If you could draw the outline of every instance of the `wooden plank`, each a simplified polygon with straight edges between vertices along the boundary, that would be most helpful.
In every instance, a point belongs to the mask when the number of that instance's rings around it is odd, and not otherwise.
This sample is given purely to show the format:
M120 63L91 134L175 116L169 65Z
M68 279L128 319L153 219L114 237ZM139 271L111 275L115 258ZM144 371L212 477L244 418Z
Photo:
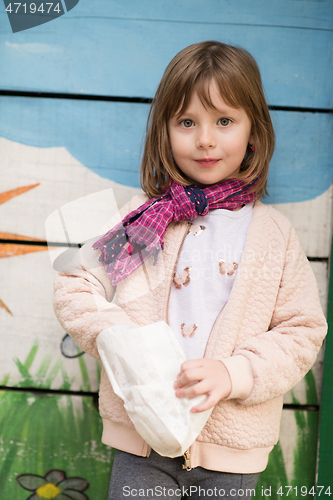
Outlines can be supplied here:
M0 386L51 389L78 391L97 391L101 367L99 362L88 355L77 356L81 351L76 351L75 344L68 339L64 339L66 333L59 324L53 312L53 284L55 272L52 268L48 251L38 251L13 256L0 259L1 288L0 293L0 342L5 348L0 351ZM47 246L40 248L47 250Z
M318 412L297 410L284 410L282 414L280 437L279 442L271 452L267 469L261 475L256 490L256 496L261 498L269 497L273 500L280 500L286 496L291 499L295 500L301 497L308 500L312 499L316 489L314 487L311 494L311 488L315 486L316 482L316 456L317 448Z
M18 187L31 184L31 178L39 178L39 185L27 192L21 194L0 205L0 233L7 233L6 238L2 234L2 239L13 239L19 234L21 240L28 236L31 241L34 237L46 241L45 223L50 214L69 203L96 193L95 204L99 213L90 211L91 220L88 228L87 223L87 214L76 220L72 226L75 231L72 241L76 243L77 230L83 229L80 240L86 237L93 237L101 226L105 224L119 208L141 190L117 183L99 176L83 165L77 160L64 148L42 148L26 146L1 139L2 155L0 161L0 174L1 192L5 193ZM50 235L48 240L66 242L64 234L60 236ZM92 232L87 234L90 227Z
M331 240L332 216L332 211L333 191L332 186L321 195L313 199L296 203L281 203L272 205L278 210L288 217L297 232L304 250L308 257L317 257L328 258L330 254ZM325 302L325 311L327 305Z
M329 328L328 334L326 339L325 352L324 372L323 377L322 402L320 418L319 449L318 474L318 485L330 485L332 480L333 460L333 444L332 425L333 403L333 393L332 389L333 383L333 368L332 364L333 346L332 330L333 326L333 260L331 254L330 271L329 290L328 311L327 316Z
M35 475L44 477L51 470L63 471L56 474L67 478L76 477L80 479L77 490L84 491L88 498L107 498L108 487L113 457L113 450L101 444L101 420L91 398L86 397L19 391L0 391L1 448L0 479L1 499L25 499L34 492L23 489L24 479L23 475ZM56 486L58 481L45 481ZM44 494L43 498L55 498Z
M83 1L69 13L53 22L53 29L47 24L19 33L12 34L4 12L1 19L2 66L7 69L1 74L0 87L4 89L78 93L104 95L152 97L166 65L177 52L189 44L209 39L214 39L242 46L250 51L258 61L270 104L330 109L333 101L330 85L333 76L331 27L333 18L332 7L326 2L307 2L307 10L301 2L274 4L273 12L268 13L267 5L257 22L255 14L261 12L262 1L247 6L242 16L245 1L219 4L219 9L213 0L207 6L198 0L193 4L162 3L163 9L156 7L159 3L148 0L134 10L142 12L139 16L124 14L132 11L132 2L130 8L119 8L116 1L104 1L98 7L103 16L97 15L93 8Z
M144 135L149 106L144 104L68 100L58 99L41 99L6 97L0 97L1 116L0 121L0 137L31 146L43 148L65 147L70 154L78 161L98 175L128 186L139 187L139 178L140 154L142 139ZM6 169L10 165L9 177L19 161L24 161L17 151L11 158L6 158ZM48 170L52 173L52 166L56 164L58 151L50 151L53 155L47 160ZM40 161L37 167L39 176L44 176L45 165L41 166ZM39 191L35 188L34 195Z
M264 25L326 29L332 29L333 10L332 3L328 0L307 0L306 4L299 2L292 3L288 0L271 0L268 5L267 0L257 0L250 5L247 0L228 0L218 3L214 0L205 0L204 9L201 0L184 0L180 3L173 0L162 0L158 2L144 0L139 3L129 0L125 0L120 3L104 0L99 0L99 7L104 14L109 17L129 19L156 20L166 19L175 21L198 22L216 22L223 23ZM79 11L82 15L93 16L96 12L96 8L93 4L85 3L71 15L77 15Z
M323 374L323 367L325 350L325 346L323 346L320 351L313 367L309 373L290 391L284 396L284 403L291 404L312 405L316 405L320 404L321 398ZM327 308L328 287L327 276L327 262L311 262L311 266L314 272L317 281L321 303L323 309L326 314Z
M317 281L318 288L321 305L325 314L327 314L328 289L328 261L309 261Z
M298 202L313 199L329 189L333 180L331 176L333 174L331 148L329 144L333 137L333 116L314 113L286 112L271 112L272 119L276 135L276 149L271 163L268 188L269 194L268 203ZM324 142L318 141L319 134L327 135L331 139Z
M67 100L57 99L40 99L9 97L1 97L0 137L31 146L42 148L65 147L70 154L83 165L98 175L124 185L139 188L139 177L140 155L149 106L142 104ZM270 196L267 201L271 203L286 203L303 201L315 198L328 190L332 183L333 175L331 153L333 116L330 114L275 111L272 115L277 137L277 147L271 164L268 188ZM18 166L27 161L19 152L9 152L1 162L11 169L6 174L9 180ZM35 166L29 165L29 171L36 170L34 182L40 182L46 174L39 161ZM47 165L55 165L56 152L52 151L52 156L47 161ZM18 187L14 182L9 186L8 180L4 189L13 189ZM73 170L66 172L63 178L73 178ZM26 194L35 196L40 187ZM49 174L54 176L51 166L47 169ZM8 228L7 232L15 232ZM26 184L32 183L28 179Z

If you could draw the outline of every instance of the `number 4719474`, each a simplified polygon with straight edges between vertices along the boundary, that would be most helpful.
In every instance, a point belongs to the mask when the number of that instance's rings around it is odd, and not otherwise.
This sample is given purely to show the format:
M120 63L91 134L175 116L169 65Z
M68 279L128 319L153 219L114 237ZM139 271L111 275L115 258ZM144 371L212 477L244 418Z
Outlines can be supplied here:
M15 13L13 14L22 13L28 13L33 14L37 12L49 14L51 9L55 12L60 13L61 9L59 3L52 9L54 3L45 2L46 8L42 2L37 9L36 3L28 2L28 9L27 7L27 3L23 3L13 2L13 8L11 3L6 7L6 11L10 13L10 14Z
M288 486L281 486L277 491L277 495L285 496L289 496L289 494L302 496L312 495L318 497L326 495L331 497L331 489L329 485L328 487L322 486L316 486L318 487L312 486L309 490L307 486L296 487Z

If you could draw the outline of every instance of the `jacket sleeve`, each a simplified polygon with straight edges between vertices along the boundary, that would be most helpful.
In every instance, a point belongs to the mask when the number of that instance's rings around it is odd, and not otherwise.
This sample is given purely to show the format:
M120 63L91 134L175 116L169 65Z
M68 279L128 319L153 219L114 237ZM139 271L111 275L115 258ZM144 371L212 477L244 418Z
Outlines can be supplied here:
M246 398L238 401L247 405L258 403L284 395L298 383L310 369L315 361L327 331L327 324L319 300L318 288L315 277L298 239L295 230L291 228L288 236L286 255L283 271L269 330L248 339L241 343L234 351L234 357L240 355L247 359L247 364L251 367L253 378L252 390Z
M118 324L124 324L130 326L136 326L122 309L112 302L116 289L112 285L103 267L98 261L99 252L93 249L92 245L96 239L88 241L68 262L62 266L62 270L56 275L54 286L54 311L60 323L66 332L74 339L81 349L99 360L99 356L96 344L96 338L103 329ZM121 218L128 212L140 205L144 200L139 196L121 210ZM120 220L118 214L117 219L110 223L108 228L103 228L104 233Z

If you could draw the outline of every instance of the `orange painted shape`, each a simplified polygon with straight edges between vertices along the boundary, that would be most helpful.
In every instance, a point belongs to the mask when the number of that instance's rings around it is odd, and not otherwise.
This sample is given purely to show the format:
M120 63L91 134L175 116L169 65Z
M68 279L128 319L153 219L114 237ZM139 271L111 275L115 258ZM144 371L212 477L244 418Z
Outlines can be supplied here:
M14 234L15 233L10 233L0 232L0 240L15 240L34 241L45 241L44 239L34 238L26 236Z
M4 308L8 313L12 315L12 312L10 310L0 298L0 307Z
M35 184L21 187L1 193L0 194L0 204L4 203L9 200L32 189L40 185L40 182Z
M36 252L46 251L50 248L47 246L25 245L24 245L12 243L3 243L5 244L0 244L0 258L6 258L20 255L25 254Z

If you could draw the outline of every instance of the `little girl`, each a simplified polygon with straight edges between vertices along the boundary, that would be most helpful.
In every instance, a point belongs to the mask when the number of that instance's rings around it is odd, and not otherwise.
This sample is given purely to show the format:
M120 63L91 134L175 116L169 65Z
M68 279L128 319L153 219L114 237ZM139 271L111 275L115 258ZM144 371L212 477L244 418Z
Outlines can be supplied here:
M284 394L299 382L313 364L326 332L326 322L319 303L316 281L293 228L285 217L259 200L265 192L269 164L274 148L274 134L258 68L253 58L245 50L213 41L192 44L175 56L165 71L151 107L141 169L141 183L146 196L135 197L121 212L121 222L114 226L99 240L84 245L79 258L58 275L55 286L55 311L64 328L86 352L97 358L96 338L103 329L118 324L137 326L164 320L170 325L186 356L174 385L176 397L189 399L202 394L208 395L205 402L191 409L195 413L214 407L208 422L185 456L176 458L162 457L152 450L136 431L103 371L100 389L100 412L103 419L103 442L117 449L111 478L109 498L113 500L133 496L148 498L251 498L260 473L266 467L269 453L277 442ZM116 289L116 301L111 303Z

